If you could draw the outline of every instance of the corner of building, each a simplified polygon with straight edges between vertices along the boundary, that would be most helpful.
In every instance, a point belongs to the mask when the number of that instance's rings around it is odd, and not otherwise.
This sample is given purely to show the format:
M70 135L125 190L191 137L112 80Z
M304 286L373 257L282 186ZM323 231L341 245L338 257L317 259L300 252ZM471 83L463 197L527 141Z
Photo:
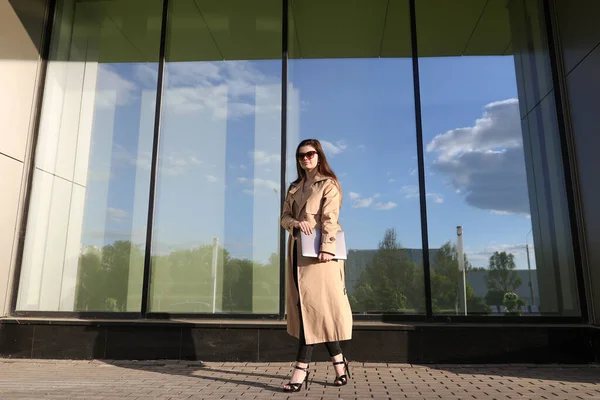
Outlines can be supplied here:
M26 185L28 155L34 129L36 103L42 63L41 50L43 45L46 17L49 0L32 0L26 1L0 0L0 88L0 119L2 126L0 133L0 189L0 201L0 318L10 314L10 307L20 229Z
M600 210L597 206L600 202L600 187L598 183L597 172L600 168L598 153L600 146L600 136L597 131L600 124L600 114L597 107L600 102L600 79L598 73L600 69L600 29L597 22L600 17L600 3L581 0L554 0L557 23L557 32L564 70L564 83L566 91L567 121L567 128L574 158L574 173L577 191L576 196L580 220L580 246L584 253L584 269L589 307L589 316L600 315L600 274L595 266L600 264L600 247L596 245L600 240ZM597 318L591 318L592 324L598 324Z

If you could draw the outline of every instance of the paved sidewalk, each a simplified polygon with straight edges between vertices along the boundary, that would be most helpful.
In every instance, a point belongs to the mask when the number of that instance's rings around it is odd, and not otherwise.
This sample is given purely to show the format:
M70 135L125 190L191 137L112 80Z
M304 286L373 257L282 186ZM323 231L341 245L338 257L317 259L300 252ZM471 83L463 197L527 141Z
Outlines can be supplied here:
M536 365L416 365L355 362L351 364L352 378L347 386L340 388L331 386L334 376L333 367L327 363L314 363L308 390L293 394L282 393L280 388L287 380L291 367L291 363L206 363L190 361L73 361L0 359L0 399L127 399L282 399L289 398L332 399L336 398L349 399L547 399L600 399L600 370L598 366Z

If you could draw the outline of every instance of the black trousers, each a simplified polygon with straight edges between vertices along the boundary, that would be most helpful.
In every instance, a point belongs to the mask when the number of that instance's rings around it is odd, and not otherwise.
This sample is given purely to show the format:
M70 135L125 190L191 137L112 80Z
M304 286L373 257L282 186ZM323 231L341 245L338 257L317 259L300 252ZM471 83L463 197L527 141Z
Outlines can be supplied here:
M297 304L300 321L300 325L299 346L296 361L303 363L310 363L314 346L306 344L305 334L304 333L303 318L299 299ZM339 341L333 342L325 342L324 344L331 358L342 353ZM296 288L299 292L298 276L297 253L297 246L294 241L293 256L293 276Z

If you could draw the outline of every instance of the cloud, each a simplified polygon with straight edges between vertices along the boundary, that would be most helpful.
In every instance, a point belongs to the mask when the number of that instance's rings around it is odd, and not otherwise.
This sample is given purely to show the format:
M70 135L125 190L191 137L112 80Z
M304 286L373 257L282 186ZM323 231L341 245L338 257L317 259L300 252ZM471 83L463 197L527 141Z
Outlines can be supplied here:
M124 210L116 208L108 207L107 210L107 215L110 220L116 222L123 222L123 221L128 215L128 213Z
M394 208L397 207L397 203L389 201L388 202L382 203L377 203L374 207L378 210L389 210Z
M151 166L151 152L144 152L140 154L135 154L127 149L123 146L117 143L114 143L112 149L113 158L118 161L119 161L128 165L134 165L140 167L140 168L149 170Z
M362 199L356 199L352 205L353 208L365 208L370 207L373 202L373 197L368 197L370 198Z
M239 168L240 169L245 170L248 168L245 165L241 164L242 165L228 164L228 166L229 168L234 170Z
M401 188L401 190L404 194L404 197L408 199L413 198L419 197L419 187L414 185L406 185Z
M470 127L458 128L436 136L426 147L428 152L437 152L439 161L447 161L455 159L459 155L475 151L514 148L522 148L522 140L518 101L515 98L491 103L485 106L483 116L475 121L475 125Z
M159 173L171 176L176 176L185 174L204 162L197 157L192 155L186 155L179 152L159 153ZM132 165L144 170L151 170L152 153L146 151L135 154L119 144L113 144L113 157L117 160L127 165Z
M170 87L186 86L195 85L208 86L212 83L222 80L221 73L218 63L204 62L195 62L193 63L167 63L165 69L165 83Z
M213 183L217 182L218 180L218 178L212 175L208 174L204 176L206 177L204 178L206 178L208 182Z
M335 144L325 140L320 140L320 142L326 155L336 155L341 154L345 149L346 151L347 145L343 142L339 141Z
M203 111L210 113L215 119L237 119L258 114L270 114L279 119L281 112L281 88L280 77L267 75L255 68L253 61L222 61L220 62L191 62L172 63L167 67L166 74L165 106L167 111L176 114L183 114L196 113Z
M354 208L368 208L372 205L375 200L376 199L380 197L380 193L376 193L371 196L367 198L361 198L360 194L355 192L349 192L348 197L353 201L352 206ZM382 203L377 203L380 204L384 204Z
M145 89L156 90L158 78L158 64L156 63L148 64L150 63L137 63L133 65L133 75L137 84Z
M505 214L529 214L529 209L526 174L523 149L509 149L502 152L473 152L465 154L451 162L441 162L434 166L443 174L450 179L450 185L459 190L464 196L467 204L482 209Z
M157 64L138 63L133 65L132 70L134 72L127 77L123 74L119 73L117 68L106 64L99 64L98 68L95 101L95 107L112 109L116 106L122 106L129 105L140 99L142 92L156 92L158 73L158 68ZM149 104L153 111L154 104Z
M262 189L261 192L270 192L277 193L281 184L273 180L258 178L251 179L244 177L238 177L236 179L238 183L246 185L252 187L252 189L243 189L243 192L247 194L253 194L257 193L258 189Z
M202 164L201 160L194 156L185 155L178 152L173 152L159 155L159 171L164 174L171 176L176 176L185 174L195 167ZM150 156L148 156L148 166L150 163Z
M464 196L466 203L474 207L499 213L528 215L530 211L529 206L520 117L517 98L491 103L484 107L483 116L470 127L455 129L435 137L427 146L427 152L436 153L437 157L431 168L446 178L449 185L458 193Z
M444 198L440 195L435 193L427 193L427 197L432 197L434 202L440 204L444 202Z
M259 178L255 178L254 181L254 186L257 187L261 187L266 189L270 189L271 191L275 191L279 189L279 183L272 180L263 179Z
M250 152L250 157L254 159L254 163L257 165L266 165L272 163L279 163L281 159L281 158L280 154L268 154L267 152L263 151L256 151L254 152Z
M404 185L401 189L406 199L419 198L420 194L419 191L419 187L415 185ZM440 204L444 202L443 196L439 194L430 192L426 193L426 197L432 198L434 202Z
M117 105L120 106L129 104L134 100L136 92L139 90L135 82L124 77L118 73L114 67L105 64L98 67L96 92L95 101L95 106L102 108L113 108Z

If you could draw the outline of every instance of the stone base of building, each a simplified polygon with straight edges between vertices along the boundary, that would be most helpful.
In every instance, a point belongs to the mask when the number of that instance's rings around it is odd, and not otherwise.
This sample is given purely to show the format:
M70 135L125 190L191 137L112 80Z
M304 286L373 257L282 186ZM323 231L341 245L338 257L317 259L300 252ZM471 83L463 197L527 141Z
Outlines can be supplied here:
M0 319L0 357L10 358L63 359L126 359L144 360L167 359L258 362L292 361L296 353L297 341L288 335L282 321L138 321L17 319ZM600 330L589 325L552 325L420 323L401 324L357 322L352 340L342 344L348 358L364 362L479 364L514 363L590 363L598 361L600 354ZM316 345L314 361L328 359L324 346Z

